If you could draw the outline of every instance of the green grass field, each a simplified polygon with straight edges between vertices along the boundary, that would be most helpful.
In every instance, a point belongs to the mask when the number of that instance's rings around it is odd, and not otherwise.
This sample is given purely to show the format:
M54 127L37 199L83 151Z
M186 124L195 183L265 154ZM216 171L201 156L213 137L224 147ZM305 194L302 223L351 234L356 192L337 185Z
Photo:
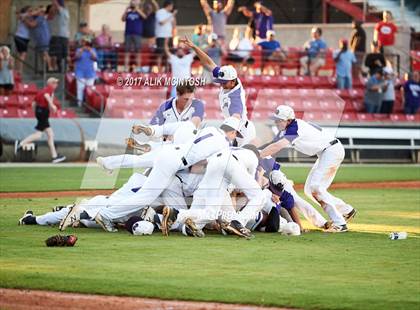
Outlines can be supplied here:
M68 229L69 233L76 233L80 240L74 248L45 248L44 239L58 232L56 227L17 226L17 219L30 207L37 215L46 212L54 205L72 202L76 197L56 198L2 199L0 205L0 287L15 288L28 288L76 292L165 298L294 307L309 309L420 309L420 191L416 189L345 189L333 191L335 194L354 205L359 211L358 217L349 225L351 233L331 235L315 230L299 237L287 237L276 234L257 233L256 238L249 241L230 236L226 237L209 233L204 239L187 238L175 233L166 239L157 234L146 237L134 237L123 231L113 234L93 229ZM0 174L0 191L27 191L79 189L84 171L80 168L2 168ZM337 182L400 180L420 180L420 168L407 166L371 167L342 167L337 177ZM297 183L302 183L309 168L288 167L284 170ZM391 231L408 231L408 240L391 241L386 234ZM130 171L121 171L117 186L129 176ZM102 172L98 172L98 178L106 177Z

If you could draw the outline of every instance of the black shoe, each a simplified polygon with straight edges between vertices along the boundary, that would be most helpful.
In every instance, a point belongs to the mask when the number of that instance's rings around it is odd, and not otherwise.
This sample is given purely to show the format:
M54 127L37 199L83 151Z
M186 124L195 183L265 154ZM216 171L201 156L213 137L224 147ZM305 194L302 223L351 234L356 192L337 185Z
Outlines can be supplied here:
M56 155L58 156L52 159L52 163L57 163L62 162L66 160L66 157L62 155Z
M162 213L163 217L162 223L161 226L162 233L164 236L168 236L171 225L176 221L178 213L179 213L178 210L175 209L167 206L165 206Z
M204 232L200 229L198 229L193 221L189 218L187 218L183 226L182 232L185 234L189 236L203 238L201 237L205 237L205 236Z
M357 214L357 210L355 209L354 208L351 212L345 215L343 215L343 216L347 223L351 221L356 215Z
M19 219L18 225L31 225L36 224L36 218L33 214L33 211L29 210L27 211L26 211L24 215Z
M229 223L227 222L223 222L222 225L222 229L227 232L227 233L232 234L249 239L253 237L249 229L245 228L239 221L235 220L234 220Z

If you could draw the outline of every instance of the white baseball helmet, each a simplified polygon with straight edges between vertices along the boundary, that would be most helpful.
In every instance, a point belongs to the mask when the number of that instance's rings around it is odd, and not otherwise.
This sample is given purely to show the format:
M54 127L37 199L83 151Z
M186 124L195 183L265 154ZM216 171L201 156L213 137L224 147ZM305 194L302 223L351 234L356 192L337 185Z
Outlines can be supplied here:
M229 117L225 119L220 128L227 127L237 131L237 137L242 138L243 138L241 132L243 124L241 120L235 117Z
M232 80L235 80L238 76L236 69L232 66L230 65L226 65L221 67L215 72L213 73L217 76L216 77L214 80L215 83L225 83Z
M276 111L274 115L271 118L275 120L290 120L295 119L295 115L294 111L290 106L284 105L279 105L276 109Z
M153 232L154 228L154 224L148 221L139 221L135 223L132 225L133 235L151 235Z
M293 222L289 222L285 224L284 223L282 230L282 234L285 235L299 236L301 234L299 225L297 223Z

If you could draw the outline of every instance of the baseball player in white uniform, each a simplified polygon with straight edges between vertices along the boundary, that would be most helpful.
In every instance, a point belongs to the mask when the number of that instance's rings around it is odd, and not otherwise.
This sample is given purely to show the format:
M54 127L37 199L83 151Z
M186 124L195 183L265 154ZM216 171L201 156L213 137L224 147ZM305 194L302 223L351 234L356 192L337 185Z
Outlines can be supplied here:
M190 210L180 210L176 213L171 207L165 207L163 212L164 216L162 224L162 231L166 236L168 233L168 228L175 220L181 223L191 224L191 220L195 225L189 227L193 230L200 230L207 224L222 217L222 228L226 231L247 238L251 237L249 230L244 227L250 220L255 218L259 211L263 208L265 197L261 188L254 178L258 163L258 159L254 151L247 149L227 149L223 151L215 154L209 158L205 174L198 188L194 194L194 199ZM238 214L233 207L231 198L228 190L229 184L233 184L235 188L241 190L248 199L248 203Z
M334 196L327 191L333 180L340 165L344 158L344 148L339 140L329 135L318 126L296 118L292 108L285 105L281 105L277 108L273 117L279 130L284 132L283 136L277 141L264 148L261 152L261 157L271 156L286 147L290 145L296 150L306 155L311 156L317 155L318 158L307 178L304 190L306 195L323 208L333 222L333 225L326 231L331 232L346 232L348 229L346 223L355 216L356 210L351 206L340 199Z
M206 159L212 155L229 147L231 141L233 141L239 133L241 123L239 119L233 117L225 120L220 129L213 127L208 127L199 131L192 142L180 145L173 145L159 152L153 163L153 167L147 179L140 190L133 196L119 202L118 205L111 205L106 208L101 209L95 219L104 229L111 232L115 230L112 223L131 214L152 203L172 181L178 171L186 169L199 162Z
M256 132L254 124L248 119L247 112L245 91L234 67L230 65L218 67L210 57L190 40L186 38L179 41L185 43L188 47L192 48L200 60L203 66L211 72L212 72L214 78L214 82L219 83L221 87L219 95L219 102L224 118L233 117L240 118L243 122L244 126L243 138L237 138L238 147L252 142L256 136Z

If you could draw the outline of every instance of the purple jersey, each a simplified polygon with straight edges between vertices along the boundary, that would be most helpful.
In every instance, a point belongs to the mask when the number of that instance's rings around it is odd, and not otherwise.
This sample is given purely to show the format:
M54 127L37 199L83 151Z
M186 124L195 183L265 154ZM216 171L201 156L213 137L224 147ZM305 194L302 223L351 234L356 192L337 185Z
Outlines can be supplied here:
M155 113L153 117L150 122L151 125L162 125L166 123L169 123L183 121L189 121L194 117L198 117L203 121L204 115L204 105L202 101L197 99L193 99L190 105L184 108L184 109L180 114L176 108L176 96L168 100L162 104Z

